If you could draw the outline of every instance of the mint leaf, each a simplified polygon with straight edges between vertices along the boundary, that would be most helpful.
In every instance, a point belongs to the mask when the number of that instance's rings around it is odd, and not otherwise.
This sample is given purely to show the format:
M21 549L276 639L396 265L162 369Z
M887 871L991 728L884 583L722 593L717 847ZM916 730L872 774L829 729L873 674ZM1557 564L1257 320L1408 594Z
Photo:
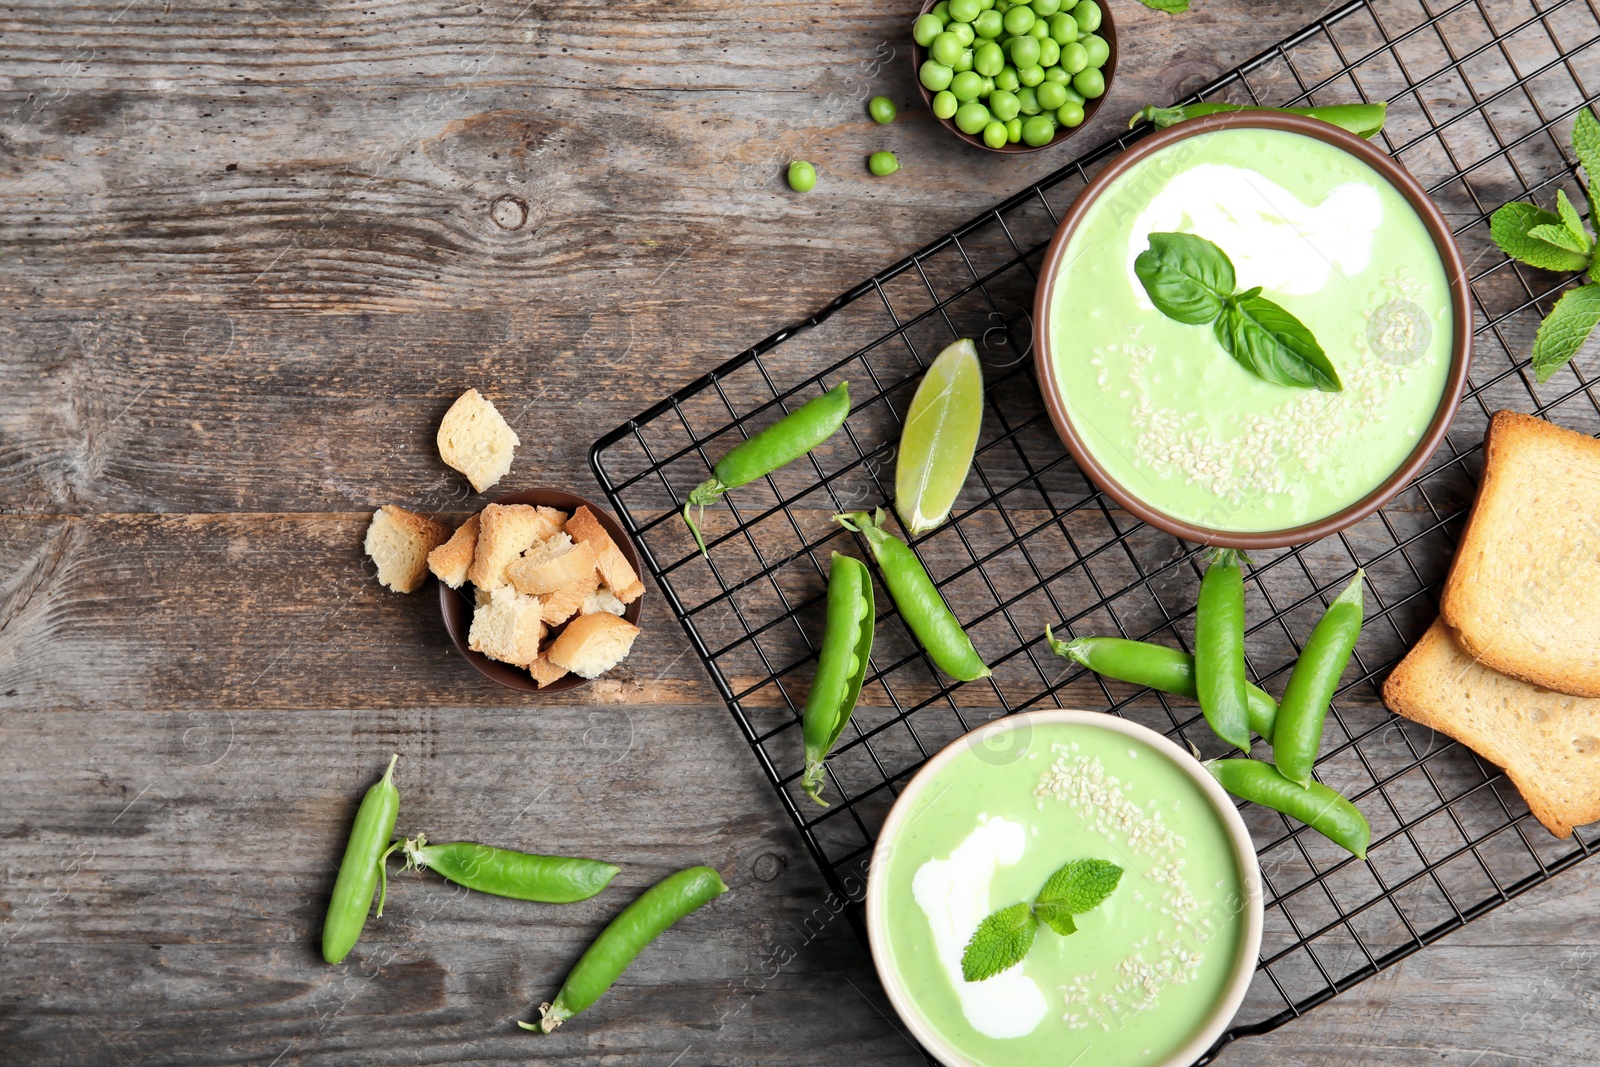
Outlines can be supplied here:
M1576 209L1563 190L1557 189L1557 196L1559 217L1567 231L1581 243L1585 252L1589 250L1591 246L1590 238Z
M979 924L963 953L962 962L963 977L968 982L980 982L997 975L1020 961L1025 957L1035 938L1037 922L1028 904L1019 903L996 911Z
M1083 859L1067 863L1052 875L1038 895L1037 905L1058 905L1074 915L1092 910L1109 897L1119 883L1124 870L1113 862L1097 859Z
M1600 285L1590 283L1567 291L1538 328L1532 351L1532 365L1539 383L1546 382L1578 352L1600 320Z
M1587 256L1588 246L1587 239L1575 237L1565 225L1559 222L1533 226L1528 232L1528 236L1565 250Z
M1299 320L1278 305L1252 291L1229 300L1214 325L1214 332L1221 346L1245 368L1265 380L1276 384L1334 392L1343 390L1337 372L1312 334Z
M1149 245L1135 260L1135 272L1155 307L1172 320L1191 325L1207 325L1214 321L1222 311L1235 286L1234 268L1226 254L1214 243L1192 234L1156 232L1148 235Z
M1172 14L1180 14L1187 11L1191 0L1141 0L1145 5L1150 8Z
M1491 235L1497 245L1509 256L1528 265L1541 269L1560 272L1584 270L1590 265L1586 256L1554 246L1530 236L1530 230L1541 225L1560 226L1560 217L1529 203L1513 202L1504 205L1493 214L1490 221Z
M1580 164L1584 169L1591 187L1596 180L1600 178L1600 122L1591 109L1586 107L1577 114L1572 137L1572 144Z
M1076 926L1072 918L1072 912L1062 903L1037 903L1034 910L1037 918L1045 923L1059 935L1068 936L1076 932Z

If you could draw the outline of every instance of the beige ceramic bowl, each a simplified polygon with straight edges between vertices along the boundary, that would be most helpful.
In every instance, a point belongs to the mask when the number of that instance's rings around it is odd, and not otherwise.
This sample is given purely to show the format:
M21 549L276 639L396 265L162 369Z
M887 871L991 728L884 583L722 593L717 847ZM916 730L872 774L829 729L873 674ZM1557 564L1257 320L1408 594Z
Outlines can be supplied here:
M1168 758L1198 786L1226 830L1236 857L1244 893L1244 934L1228 983L1206 1020L1169 1058L1150 1067L1188 1067L1208 1050L1226 1030L1246 996L1259 956L1264 914L1261 874L1255 847L1234 802L1199 762L1165 737L1141 725L1108 713L1078 710L1043 710L1008 716L962 736L927 761L897 798L878 836L869 872L865 906L869 943L877 973L897 1013L924 1048L947 1067L986 1067L955 1049L926 1021L899 975L888 967L887 879L880 874L918 797L946 766L970 747L1005 747L1002 740L1008 731L1058 724L1087 726L1111 731L1142 742ZM1097 1059L1094 1067L1119 1067L1114 1063Z

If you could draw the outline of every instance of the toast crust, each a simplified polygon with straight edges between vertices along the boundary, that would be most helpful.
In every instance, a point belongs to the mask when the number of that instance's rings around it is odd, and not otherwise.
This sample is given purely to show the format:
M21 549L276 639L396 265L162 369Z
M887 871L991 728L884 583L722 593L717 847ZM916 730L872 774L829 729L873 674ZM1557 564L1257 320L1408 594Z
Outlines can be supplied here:
M394 592L411 593L420 587L429 573L428 558L432 551L448 539L450 532L443 526L426 517L392 504L385 504L375 511L364 539L364 550L377 566L377 577L380 583Z
M567 533L575 539L589 544L595 556L596 564L605 584L623 604L630 604L644 592L644 585L621 551L592 512L585 506L577 509L566 524Z
M1537 686L1578 697L1600 697L1600 441L1521 413L1502 411L1493 415L1486 437L1486 467L1470 518L1441 596L1441 613L1472 657L1491 669Z
M475 554L481 518L476 512L461 524L445 543L434 549L428 554L427 561L429 570L450 588L457 589L465 582Z
M1600 821L1600 700L1573 697L1540 688L1495 672L1469 655L1443 620L1438 620L1393 671L1383 687L1384 703L1394 712L1448 736L1504 769L1536 818L1557 837L1569 838L1574 826Z

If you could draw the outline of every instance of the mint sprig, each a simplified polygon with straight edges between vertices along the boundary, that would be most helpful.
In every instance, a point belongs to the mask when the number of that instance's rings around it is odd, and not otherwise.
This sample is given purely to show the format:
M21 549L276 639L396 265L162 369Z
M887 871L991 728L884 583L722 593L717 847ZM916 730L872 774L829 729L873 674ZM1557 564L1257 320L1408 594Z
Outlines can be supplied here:
M1538 269L1556 272L1586 272L1578 288L1567 290L1539 326L1530 358L1538 382L1544 383L1572 359L1588 339L1600 318L1600 264L1595 258L1596 244L1565 191L1557 190L1557 212L1551 212L1527 202L1509 202L1495 211L1490 220L1490 233L1497 246L1511 258ZM1600 122L1591 109L1585 108L1577 114L1571 144L1588 181L1585 191L1592 223L1600 209L1594 181L1600 169Z
M1134 271L1156 308L1172 320L1191 325L1211 325L1220 346L1243 367L1264 380L1285 386L1335 392L1343 390L1336 370L1310 330L1286 309L1262 296L1261 286L1237 293L1234 267L1225 252L1214 243L1191 233L1154 232L1148 235L1149 247L1135 258Z
M1026 901L995 910L979 924L965 948L961 961L964 980L968 982L984 981L1012 967L1024 958L1034 942L1039 922L1043 922L1061 936L1068 936L1077 930L1072 916L1092 910L1107 899L1115 889L1123 872L1118 865L1099 859L1070 861L1051 875L1031 906Z

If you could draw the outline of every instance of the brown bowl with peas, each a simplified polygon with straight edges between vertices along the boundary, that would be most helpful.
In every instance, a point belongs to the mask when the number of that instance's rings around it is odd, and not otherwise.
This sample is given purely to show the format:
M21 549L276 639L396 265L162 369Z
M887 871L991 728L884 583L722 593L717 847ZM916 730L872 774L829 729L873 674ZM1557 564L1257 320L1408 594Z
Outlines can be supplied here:
M1115 27L1107 0L1032 0L1028 4L1005 0L924 0L913 28L912 56L919 92L939 122L960 139L976 147L1003 153L1032 153L1058 144L1089 122L1108 93L1115 71L1118 52Z

